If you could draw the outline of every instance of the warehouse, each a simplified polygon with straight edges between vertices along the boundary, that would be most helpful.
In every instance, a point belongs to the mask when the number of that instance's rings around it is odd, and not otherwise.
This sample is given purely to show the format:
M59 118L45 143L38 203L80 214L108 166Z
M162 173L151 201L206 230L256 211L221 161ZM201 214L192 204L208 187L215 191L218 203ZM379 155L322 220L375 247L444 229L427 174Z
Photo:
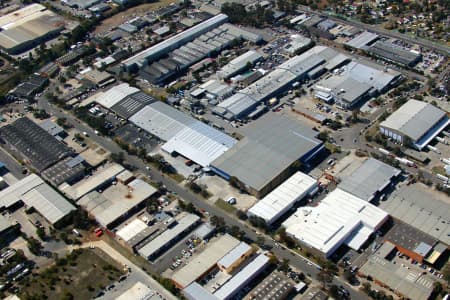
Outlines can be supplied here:
M384 189L397 177L401 174L401 170L395 168L373 158L368 158L355 170L350 174L346 175L338 185L339 188L365 201L370 202L377 196L380 196Z
M243 71L249 67L249 65L253 65L259 61L263 58L261 54L254 50L250 50L245 53L239 56L232 60L217 72L219 78L224 79L228 79L234 76Z
M388 200L380 202L380 208L386 211L393 217L422 231L450 246L450 205L445 197L442 199L436 199L436 193L425 190L419 186L414 185L403 186L392 193Z
M75 157L67 157L48 168L41 173L42 177L49 182L54 186L58 186L63 183L66 182L70 184L84 177L86 168L84 164L84 159L80 154Z
M58 187L60 191L64 193L69 199L77 200L88 193L98 188L100 188L109 184L115 179L115 176L125 170L120 164L112 163L100 168L95 171L93 175L82 180L72 185L64 183Z
M265 220L267 225L271 225L291 209L300 201L304 199L306 196L310 195L316 191L318 186L317 181L311 177L301 172L297 172L249 209L246 215L259 217Z
M29 207L34 207L46 220L52 224L55 224L66 216L72 211L76 209L73 205L42 180L39 176L32 174L0 191L0 208L6 208L14 206L21 201Z
M164 58L151 62L147 65L142 66L139 71L141 77L155 84L161 84L168 81L179 73L187 70L193 65L201 61L215 53L219 52L230 45L237 40L251 40L250 33L242 29L229 24L224 24L216 28L211 30L186 43L167 53Z
M415 100L409 100L387 118L387 119L380 123L380 132L384 135L400 143L405 143L414 148L421 150L427 146L434 138L450 124L450 120L445 111L442 110L426 102Z
M132 250L136 249L141 243L144 244L146 239L157 232L160 229L148 226L145 222L139 219L135 219L116 232L117 236L121 238Z
M422 263L427 256L432 252L433 247L437 244L438 240L420 230L413 227L405 223L400 222L396 221L394 225L388 232L384 238L384 240L389 242L394 245L399 252L420 263Z
M385 60L401 66L412 67L416 65L422 58L422 56L420 53L414 52L397 47L390 43L378 41L367 49L368 53L374 56Z
M42 4L32 4L4 16L0 17L0 47L10 54L19 54L39 45L40 44L48 40L58 36L60 32L64 29L65 23L64 19L51 11L46 9Z
M145 258L149 260L154 260L175 243L177 242L184 236L191 231L200 223L200 219L197 215L191 214L184 214L181 218L177 219L176 223L167 229L155 238L138 250L138 253Z
M114 83L115 79L112 75L104 71L102 71L89 67L86 69L81 71L77 78L86 80L90 82L96 86L97 87L102 88L109 84Z
M135 179L127 184L117 183L106 188L103 192L97 191L90 192L77 201L77 204L86 209L90 215L94 217L101 226L107 228L112 228L119 223L124 220L125 217L143 205L145 200L151 197L157 190L147 183L140 179Z
M219 299L199 284L196 282L190 283L187 287L182 290L184 296L189 300L219 300Z
M119 116L125 119L129 119L133 115L142 109L147 105L157 101L152 97L143 92L139 91L139 92L134 93L127 96L112 106L111 110Z
M168 105L161 102L154 102L141 110L130 118L130 121L148 132L167 142L162 146L162 150L171 153L175 152L195 162L204 167L209 165L214 160L232 147L237 141L224 133L213 128L187 115Z
M229 274L235 269L243 262L249 257L253 254L254 250L251 246L244 242L242 242L218 261L217 264L220 270Z
M326 102L334 100L339 107L346 109L351 109L362 104L366 100L378 94L388 90L397 83L401 76L399 72L388 70L382 71L360 63L352 62L343 67L330 77L322 80L313 87L315 91L315 97Z
M402 296L408 299L417 300L424 300L429 299L433 290L433 285L435 280L430 274L422 274L422 272L403 267L399 264L395 264L377 255L372 255L364 265L360 268L358 272L365 277L370 276L374 281L392 288L396 294L400 297Z
M291 56L299 54L303 52L307 49L311 47L313 45L313 41L311 39L298 34L295 34L290 37L290 41L283 47L283 52L284 52Z
M359 250L372 233L376 232L388 219L388 214L382 210L365 201L342 190L337 189L330 193L315 207L304 207L300 208L288 219L282 224L286 229L286 233L294 238L301 243L312 248L326 257L330 257L341 245L345 244L355 250Z
M212 170L219 175L227 180L233 177L240 181L248 192L259 198L264 196L292 175L292 167L299 161L305 165L311 164L320 154L324 148L322 142L316 138L318 133L299 121L284 116L280 117L276 115L267 115L250 124L243 132L244 138L221 156L211 163Z
M219 14L174 36L165 40L164 41L141 52L129 58L122 62L123 66L129 71L138 68L140 68L160 58L169 52L193 40L199 36L219 26L227 21L228 17L223 14Z
M240 241L233 237L227 234L220 236L216 239L211 240L203 251L198 254L186 265L174 273L171 278L179 288L183 288L200 279L216 266L217 262L224 256L240 244Z
M214 296L222 300L227 300L231 299L247 285L264 270L268 266L269 262L269 257L263 254L260 254L249 263L240 271L236 274L228 281L215 292L214 291Z
M240 91L234 95L226 99L213 109L214 113L228 120L244 118L259 106L263 102L268 100L289 89L293 83L314 77L313 74L320 74L322 69L323 72L332 70L340 66L348 61L348 57L330 48L322 46L317 46L298 56L293 57L276 68L276 69ZM316 71L310 74L314 70Z
M28 118L24 117L16 120L12 123L1 128L0 131L0 138L11 148L22 157L24 161L29 163L33 168L40 172L64 158L73 154L72 150L68 147Z
M127 83L122 83L115 86L105 92L100 92L96 94L96 102L104 107L109 109L127 97L135 93L140 92L140 90L134 87L132 87Z
M380 38L377 34L366 31L365 31L360 34L347 42L344 44L347 46L358 49L366 49L372 44Z
M288 299L287 297L294 289L294 282L289 278L281 272L274 272L263 280L250 294L252 299L263 300L281 300Z

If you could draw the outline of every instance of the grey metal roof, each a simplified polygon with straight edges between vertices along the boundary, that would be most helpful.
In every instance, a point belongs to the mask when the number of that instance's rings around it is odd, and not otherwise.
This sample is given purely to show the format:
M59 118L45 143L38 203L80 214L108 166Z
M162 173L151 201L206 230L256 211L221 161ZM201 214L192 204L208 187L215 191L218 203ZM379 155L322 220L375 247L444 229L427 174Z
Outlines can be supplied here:
M142 109L144 106L156 101L154 98L142 92L138 92L124 98L110 108L110 109L123 118L127 119Z
M376 55L400 64L410 66L419 61L421 54L412 52L395 46L393 44L386 42L382 42L378 41L367 50L372 54Z
M390 182L392 178L399 175L401 171L382 162L373 158L369 158L358 168L351 174L342 179L341 183L339 183L338 187L362 199L370 202L373 198L377 191L380 191L386 187Z
M246 127L243 133L245 138L237 143L234 147L229 150L211 164L215 168L231 176L235 176L241 181L256 190L260 190L295 161L301 158L311 151L321 146L322 142L314 137L318 134L302 123L284 116L267 115Z
M218 264L222 266L227 269L228 268L244 255L252 249L251 246L244 242L241 242L240 244L233 249L218 261Z
M347 45L354 48L361 49L368 45L379 38L377 34L366 31L363 32L346 43L346 45Z
M189 300L219 300L219 298L215 296L196 282L194 280L194 282L190 284L185 288L182 291L185 297Z
M382 127L397 131L409 137L415 141L419 139L423 136L439 121L446 116L445 112L434 106L425 102L416 100L410 100L393 113L384 121L379 125Z

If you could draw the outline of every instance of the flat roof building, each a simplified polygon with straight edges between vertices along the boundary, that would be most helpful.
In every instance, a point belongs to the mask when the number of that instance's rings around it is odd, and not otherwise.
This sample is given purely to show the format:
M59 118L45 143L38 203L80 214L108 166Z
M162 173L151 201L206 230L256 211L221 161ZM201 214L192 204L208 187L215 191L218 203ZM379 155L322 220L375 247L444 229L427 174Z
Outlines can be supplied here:
M127 96L112 106L110 109L119 116L125 119L129 119L133 115L142 109L146 106L156 101L154 98L143 92L139 91L139 92L134 93Z
M196 282L192 282L192 283L182 290L183 295L189 300L219 300L219 299L206 289Z
M407 50L405 50L388 42L378 41L368 48L367 51L372 55L401 66L413 67L422 59L422 55L420 53L414 52Z
M233 299L233 297L247 285L267 267L269 263L269 257L263 254L260 254L255 258L241 270L236 274L216 291L213 295L222 300L226 300Z
M232 77L246 69L248 65L252 65L263 58L261 54L254 50L250 50L232 60L217 72L218 76L223 79L227 79Z
M77 201L77 204L86 209L96 220L100 225L109 229L121 221L136 208L140 207L144 201L154 194L157 190L147 183L140 179L135 179L126 185L118 183L107 188L102 192L94 191L87 194Z
M240 244L233 249L223 257L217 262L218 268L227 273L230 273L252 254L254 250L251 246L244 242L241 242Z
M330 257L341 245L345 244L351 248L357 250L366 242L370 235L381 227L389 217L387 213L371 204L338 188L329 194L315 207L301 207L289 218L283 224L287 233L301 243L310 247L321 253L326 257Z
M294 205L305 198L309 194L315 191L318 186L317 180L301 172L297 172L249 209L247 213L250 216L256 216L265 220L268 225L271 225L287 212L294 207Z
M393 139L398 142L403 143L408 142L410 146L420 150L424 148L442 131L450 124L450 120L445 111L442 110L426 102L415 100L409 100L387 118L387 119L380 123L380 132L384 135Z
M354 171L349 175L344 177L337 187L352 194L363 200L370 202L386 188L391 183L393 179L401 174L401 170L395 168L373 158L368 158Z
M237 178L246 188L249 192L261 198L292 175L289 167L298 161L306 165L312 162L317 155L323 150L323 143L316 138L317 133L299 121L289 118L285 116L281 117L274 115L266 115L248 126L243 132L244 138L228 151L211 163L211 166L214 172L228 180L232 177Z
M234 248L239 245L240 241L233 237L227 234L220 236L216 239L211 240L207 245L206 249L199 253L185 266L176 271L171 278L179 288L183 288L200 279L209 271L216 266L217 262Z
M129 300L133 299L152 300L162 299L160 295L155 291L151 289L140 281L136 283L131 287L124 292L119 295L115 300Z
M96 96L96 102L104 107L109 109L127 97L131 95L140 91L138 88L132 87L127 83L122 83L115 86L104 92L99 92Z
M77 209L73 205L35 174L31 174L6 188L0 191L0 208L7 208L12 206L21 201L30 207L34 207L38 212L52 224L56 223L67 215L72 211Z
M0 17L0 25L1 29L0 34L0 47L10 54L18 54L30 49L52 38L57 37L64 28L65 24L64 18L46 9L46 7L40 4L32 4L4 16Z
M376 34L371 32L365 31L358 35L347 42L344 44L346 45L353 48L360 49L366 49L377 40L379 39L379 35Z
M191 214L186 214L177 220L174 226L167 229L155 238L138 250L138 253L145 258L149 260L153 260L174 243L179 240L182 236L186 234L196 227L200 221L200 219L197 215Z
M262 281L255 289L250 292L249 300L282 300L286 299L289 294L294 290L294 282L284 274L280 272L273 272Z

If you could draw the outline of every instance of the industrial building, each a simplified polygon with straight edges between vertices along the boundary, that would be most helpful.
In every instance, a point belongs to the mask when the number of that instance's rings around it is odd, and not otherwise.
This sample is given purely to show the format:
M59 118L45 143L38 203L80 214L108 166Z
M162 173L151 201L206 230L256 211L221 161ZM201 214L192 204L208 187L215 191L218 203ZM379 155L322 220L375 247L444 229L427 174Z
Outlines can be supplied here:
M294 207L294 205L301 201L307 196L312 194L318 190L318 185L317 180L301 172L296 172L296 173L259 201L247 211L247 216L256 216L265 220L267 225L271 225L290 210Z
M132 87L127 83L122 83L111 88L105 92L100 92L96 94L96 102L104 107L109 109L116 104L122 100L126 97L135 93L139 92L140 90L134 87Z
M409 100L387 118L387 119L380 123L380 132L384 135L400 143L405 143L409 146L421 150L426 147L434 138L450 124L450 120L445 111L442 110L426 102L415 100Z
M286 53L291 56L300 54L313 45L313 41L311 39L298 34L295 34L290 37L290 41L284 46L282 51Z
M110 73L103 71L102 71L89 67L84 70L83 70L77 75L77 79L84 80L85 80L93 84L97 87L102 88L114 82L115 82L115 78Z
M191 97L198 98L204 96L207 98L210 103L217 103L222 100L232 95L234 90L232 86L222 83L217 80L212 79L202 84L197 88L190 93Z
M294 282L289 278L281 272L273 272L260 283L255 289L250 292L249 300L282 300L287 299L287 297L294 289Z
M219 298L215 296L199 284L196 282L194 282L192 283L182 290L184 296L189 300L219 300Z
M268 266L269 262L269 257L263 254L258 254L255 258L223 285L216 291L214 292L214 296L222 300L227 300L231 299L256 277Z
M384 240L392 244L396 250L412 259L418 261L416 262L422 263L427 256L432 252L433 247L437 244L438 240L420 230L400 221L396 221L394 225L388 232L384 238Z
M160 84L168 81L179 73L187 70L193 65L203 60L211 55L219 52L229 46L236 40L251 40L249 41L260 40L259 36L227 23L221 25L202 34L191 41L180 45L167 53L162 57L154 61L147 61L148 64L139 68L139 73L141 77L155 84ZM258 36L255 40L254 36Z
M236 140L222 132L215 129L187 115L168 105L161 102L155 102L146 106L141 110L130 118L130 121L144 130L166 142L162 147L163 150L169 153L175 152L187 158L204 167L207 166L214 160L236 144Z
M386 91L397 84L401 78L401 73L391 70L380 70L364 64L355 62L351 62L340 69L332 76L321 81L314 86L315 96L319 99L329 103L334 101L340 107L346 109L352 109L357 106L362 104L362 102L370 98Z
M274 70L222 102L213 109L214 113L228 120L238 119L246 117L262 103L272 98L289 89L291 85L298 81L315 78L327 71L333 70L347 62L349 58L328 47L321 46L317 46L298 56L296 56L283 63Z
M219 175L227 180L233 177L240 181L248 192L260 198L264 196L287 179L292 173L291 166L299 162L305 165L311 164L324 148L323 143L315 137L319 134L299 121L283 116L267 115L250 124L243 131L244 138L226 152L211 163L212 170Z
M384 189L397 177L401 174L401 170L395 168L380 161L373 158L369 158L350 174L344 176L337 187L365 201L370 202L377 196L381 196Z
M119 116L125 119L128 119L147 105L152 103L156 101L154 98L143 92L140 91L135 93L128 95L118 102L111 107L110 109Z
M345 244L355 250L359 250L367 240L371 234L377 231L388 219L388 214L381 209L376 207L370 203L340 189L337 189L330 193L316 207L301 207L288 219L282 224L286 229L286 233L294 238L301 243L315 250L319 253L328 258L341 246Z
M60 32L64 29L65 23L64 19L51 11L46 9L46 7L40 4L32 4L0 17L0 46L2 49L10 54L19 54L37 46L42 43L58 36Z
M409 186L403 186L392 193L387 201L380 202L380 208L389 213L392 217L412 226L417 229L422 231L450 246L450 204L444 199L441 200L437 199L435 193L422 189L417 186L411 185Z
M412 67L416 65L422 58L421 54L417 52L403 49L388 42L382 41L378 41L368 48L367 51L369 54L401 66Z
M220 270L229 274L244 261L253 254L254 250L251 246L244 242L242 242L218 261L217 264Z
M346 41L345 45L352 48L361 49L365 50L379 39L379 35L376 34L371 32L365 31L358 35L347 42Z
M73 154L72 150L31 120L25 117L16 120L12 123L0 128L0 137L14 153L20 155L22 160L30 164L35 169L40 172L64 158Z
M149 226L145 222L140 219L135 219L129 223L119 230L116 233L119 238L123 240L125 244L133 250L137 250L146 243L147 238L151 238L152 235L157 234L158 228L154 228Z
M161 295L156 291L151 289L140 281L138 281L131 287L114 299L117 300L128 300L132 299L153 300L157 300L162 299Z
M250 50L232 60L218 71L217 74L221 79L228 79L234 76L248 68L249 66L253 66L256 62L260 61L263 57L260 53L254 50Z
M227 234L225 234L209 242L204 250L198 254L185 266L176 271L171 277L175 284L180 288L185 288L192 283L199 280L215 267L217 266L217 262L228 253L240 244L240 241L233 237Z
M49 83L49 79L47 77L37 74L31 74L26 81L20 83L12 90L7 94L10 96L20 98L18 99L32 100L36 93L43 90L44 87Z
M433 286L435 279L428 274L422 274L422 272L403 267L399 264L395 264L376 254L369 256L368 261L359 269L358 273L364 277L370 276L373 280L382 286L387 286L393 289L394 293L400 297L404 297L413 300L425 300L429 298L433 290Z
M67 157L48 168L41 173L42 177L56 187L60 185L65 182L71 184L84 177L86 168L83 157L80 155L73 157Z
M0 208L8 208L18 204L20 201L29 207L33 207L49 222L53 225L62 219L76 209L72 204L47 184L38 176L34 174L31 174L6 188L0 191Z
M186 214L181 216L177 220L175 224L171 226L155 238L146 244L138 250L138 253L145 258L149 260L153 260L155 259L170 247L198 225L201 219L196 215L192 214Z
M113 163L100 168L95 171L93 175L71 185L67 183L63 183L57 188L69 198L73 200L77 200L88 193L98 188L103 188L101 187L107 186L114 180L117 175L125 170L123 166Z
M117 183L108 187L101 192L99 191L93 191L87 194L77 201L77 204L85 208L89 215L93 216L102 227L111 228L124 220L124 218L132 212L143 206L145 200L151 197L157 190L149 184L140 179L135 179L127 184Z

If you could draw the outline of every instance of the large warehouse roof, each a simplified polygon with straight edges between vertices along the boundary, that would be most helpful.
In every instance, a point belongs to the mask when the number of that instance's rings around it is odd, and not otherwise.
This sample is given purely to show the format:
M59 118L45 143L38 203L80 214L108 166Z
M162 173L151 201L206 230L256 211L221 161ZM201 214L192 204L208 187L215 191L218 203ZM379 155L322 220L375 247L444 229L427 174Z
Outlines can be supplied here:
M286 228L286 232L302 242L322 252L328 257L344 243L356 250L360 248L371 234L379 228L388 219L388 214L382 210L367 202L340 189L337 189L332 192L315 207L304 207L300 208L288 219L282 224Z
M223 266L226 270L230 267L237 261L252 249L252 247L246 243L245 242L241 242L240 244L233 249L218 261L218 265Z
M189 300L219 300L219 299L199 284L196 282L190 283L187 287L182 290L184 296Z
M228 16L224 14L220 14L205 21L161 42L156 45L144 50L141 52L123 61L123 64L128 68L137 65L139 66L144 65L146 60L151 61L157 59L163 55L186 43L191 41L202 34L222 24L228 20Z
M38 176L34 174L31 174L21 180L20 180L8 187L0 191L0 208L4 207L5 208L12 206L19 201L23 201L28 206L33 207L52 224L57 222L71 211L76 209L74 206L47 184Z
M379 125L382 127L397 131L409 137L414 141L418 140L434 127L439 121L446 117L446 113L438 108L426 102L415 100L410 100L393 113L384 121Z
M194 161L204 167L209 165L213 161L224 153L234 145L237 141L233 138L201 122L198 122L193 124L193 125L182 130L176 135L163 145L162 149L170 153L175 151L184 156Z
M226 176L235 176L242 182L247 185L256 190L260 190L286 169L286 168L299 159L306 161L312 155L322 147L322 142L314 137L318 134L300 122L285 116L281 117L274 115L266 115L244 129L243 135L246 137L240 141L232 148L226 152L211 164L218 172Z
M127 83L123 83L113 87L107 91L105 92L99 92L102 94L96 98L96 102L108 109L112 107L128 96L137 92L139 92L139 89L132 87Z
M388 70L382 70L369 66L365 64L355 62L351 62L344 67L344 72L341 76L348 76L357 81L362 82L368 84L372 86L380 92L386 89L400 77L401 73L390 69Z
M149 227L146 223L139 219L136 219L124 227L122 229L118 230L116 234L126 242L130 241L131 239Z
M217 73L219 77L224 78L228 78L236 74L245 68L246 68L248 63L253 64L262 58L262 55L258 52L254 50L250 50L232 60L227 64L219 71Z
M291 208L298 201L302 199L317 186L317 181L311 177L298 171L287 180L249 209L248 214L257 216L262 218L269 224L274 222Z
M202 166L208 166L214 160L234 145L238 141L224 133L213 128L193 118L170 106L161 102L155 102L147 106L130 118L131 122L163 140L168 141L163 145L162 149L170 153L176 152L192 160Z
M146 258L150 258L156 253L179 237L179 235L186 231L200 220L199 216L192 214L187 214L177 221L179 222L174 226L168 229L155 238L138 250L139 254Z
M379 37L377 34L366 31L363 32L346 43L348 46L359 49L364 49L370 44L377 40Z
M261 272L268 265L269 261L269 257L263 254L259 254L255 259L248 264L239 272L235 275L215 292L214 295L215 296L222 300L226 300L230 299Z
M47 184L44 183L24 194L22 197L23 202L29 207L33 207L42 215L52 224L54 224L72 211L77 209L73 205L57 192Z
M111 110L121 117L127 119L139 111L147 105L156 101L154 98L140 91L127 96L112 106Z
M370 202L378 191L382 191L390 183L392 178L398 176L401 172L400 170L390 166L378 160L371 158L369 158L357 169L348 176L344 177L338 187L362 199Z
M201 252L186 265L174 273L171 278L177 285L183 288L195 281L207 271L211 269L219 260L238 245L240 241L233 237L227 234L225 234L214 240L212 240L206 245L206 249Z

